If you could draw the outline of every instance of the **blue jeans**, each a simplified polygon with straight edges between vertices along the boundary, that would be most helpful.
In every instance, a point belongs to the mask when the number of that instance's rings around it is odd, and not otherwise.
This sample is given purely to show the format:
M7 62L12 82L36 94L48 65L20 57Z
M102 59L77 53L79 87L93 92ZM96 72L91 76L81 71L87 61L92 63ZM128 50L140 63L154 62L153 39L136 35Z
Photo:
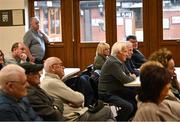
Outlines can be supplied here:
M134 109L133 105L129 102L120 97L116 95L113 95L109 93L99 93L99 99L103 100L105 102L110 103L118 107L121 107L121 109L117 112L118 116L116 117L117 121L125 121L129 120L132 115L133 111L134 111Z

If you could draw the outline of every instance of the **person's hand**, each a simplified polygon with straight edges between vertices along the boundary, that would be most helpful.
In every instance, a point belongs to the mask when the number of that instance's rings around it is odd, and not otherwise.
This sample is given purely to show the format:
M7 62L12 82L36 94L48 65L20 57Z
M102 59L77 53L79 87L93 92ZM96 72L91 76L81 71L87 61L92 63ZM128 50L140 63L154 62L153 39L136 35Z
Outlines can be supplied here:
M0 56L0 64L4 64L4 60L2 56Z
M133 77L134 81L136 79L136 75L135 74L131 74L130 72L130 76Z
M28 56L24 53L23 52L20 56L20 58L22 61L26 61L27 57Z
M34 62L35 60L35 58L33 57L29 57L30 62Z
M46 44L50 43L49 42L48 36L42 31L44 30L39 29L38 31L42 37L43 37Z
M77 105L70 103L68 105L75 108L82 107L83 107L82 103L81 105Z

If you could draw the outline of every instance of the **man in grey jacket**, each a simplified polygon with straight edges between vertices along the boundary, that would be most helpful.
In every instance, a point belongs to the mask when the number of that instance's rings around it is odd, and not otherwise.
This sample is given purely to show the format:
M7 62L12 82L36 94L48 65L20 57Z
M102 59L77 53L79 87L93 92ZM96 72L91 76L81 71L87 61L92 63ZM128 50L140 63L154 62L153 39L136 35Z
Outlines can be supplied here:
M124 63L128 55L127 42L116 42L112 47L111 56L107 59L102 68L99 82L98 86L99 98L104 101L110 103L114 104L116 106L121 107L121 109L118 113L117 119L119 120L123 120L123 121L127 120L135 113L136 109L136 102L135 97L136 93L132 90L126 87L124 87L124 84L127 83L132 82L136 77L135 75L130 73Z

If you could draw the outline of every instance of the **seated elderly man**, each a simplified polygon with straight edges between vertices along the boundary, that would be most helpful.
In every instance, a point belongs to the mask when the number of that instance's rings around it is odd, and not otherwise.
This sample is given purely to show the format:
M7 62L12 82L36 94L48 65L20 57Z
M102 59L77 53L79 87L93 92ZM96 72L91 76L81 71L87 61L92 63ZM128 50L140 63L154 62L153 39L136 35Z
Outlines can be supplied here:
M128 83L134 80L135 80L136 76L135 75L130 73L124 63L128 55L127 42L126 42L120 41L122 42L116 42L112 47L111 54L102 67L98 86L99 98L104 101L110 103L114 104L116 106L121 107L121 109L118 113L117 120L121 120L125 121L129 119L135 113L136 109L136 101L135 99L136 93L135 91L124 86L125 83Z
M137 70L137 69L133 62L131 58L132 58L133 52L133 44L131 42L127 42L128 54L127 58L125 62L126 67L127 67L131 74L136 74L134 75L139 76L139 70Z
M26 57L24 56L26 53L26 45L25 47L24 43L20 42L16 42L12 45L11 49L11 53L7 55L5 55L5 63L8 64L16 64L21 62L21 60L26 60L27 56Z
M19 65L21 66L26 70L27 80L29 84L28 90L28 94L27 97L30 103L33 108L38 114L41 117L46 121L62 121L63 119L62 112L63 114L63 104L60 100L60 103L55 103L54 99L50 96L42 89L39 87L40 81L40 76L39 71L43 69L43 65L41 64L40 64L23 63Z
M0 121L40 121L42 120L34 111L30 105L28 101L25 96L27 95L27 88L28 84L26 80L27 80L24 69L17 65L13 64L10 64L6 66L0 71L0 85L1 89L0 94Z
M58 101L62 100L64 105L64 110L63 115L66 121L99 121L114 120L111 110L107 107L104 107L98 111L94 113L90 113L88 110L88 108L83 106L84 100L84 96L80 93L73 90L64 83L61 79L64 75L64 67L62 62L59 58L55 57L51 57L47 59L46 60L44 64L45 74L45 76L41 84L41 87L48 93L55 98L56 101Z

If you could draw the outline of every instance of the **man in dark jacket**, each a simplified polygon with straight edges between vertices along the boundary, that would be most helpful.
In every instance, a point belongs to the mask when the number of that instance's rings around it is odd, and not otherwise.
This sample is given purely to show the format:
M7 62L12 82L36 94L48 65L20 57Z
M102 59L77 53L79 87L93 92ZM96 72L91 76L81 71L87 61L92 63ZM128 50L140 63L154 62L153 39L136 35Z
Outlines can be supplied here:
M128 54L127 58L125 62L126 67L127 67L131 74L136 74L134 75L139 76L139 70L137 70L137 69L133 63L132 59L133 51L133 44L131 42L127 42Z
M0 71L0 85L1 89L0 94L0 121L40 121L42 120L34 111L25 96L27 95L27 87L28 85L24 69L17 65L13 64L10 64L6 66Z
M140 68L141 65L146 62L146 58L144 56L138 49L138 42L136 38L137 37L133 35L129 35L126 39L126 40L131 42L133 45L133 54L131 60L132 58L133 64L137 67L135 68Z
M44 90L39 87L40 81L40 76L39 71L42 70L43 66L42 64L38 64L22 63L24 64L19 64L26 70L27 80L30 86L28 88L28 94L27 96L33 108L39 115L40 116L46 121L62 121L63 119L62 112L63 114L63 105L60 101L60 103L55 103L53 98L47 94Z

